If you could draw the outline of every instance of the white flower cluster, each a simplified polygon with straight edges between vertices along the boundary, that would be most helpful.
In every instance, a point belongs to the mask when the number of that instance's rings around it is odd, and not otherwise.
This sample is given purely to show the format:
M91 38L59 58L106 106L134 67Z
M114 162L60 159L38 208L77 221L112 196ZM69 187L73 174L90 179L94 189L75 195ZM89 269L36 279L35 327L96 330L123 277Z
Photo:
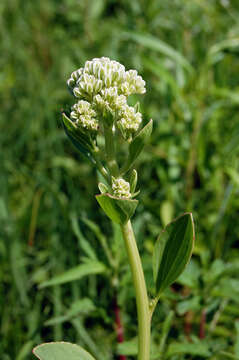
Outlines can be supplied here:
M131 197L130 188L130 184L122 178L116 178L112 177L112 187L113 193L116 197L125 198L129 198Z
M79 126L88 130L95 131L97 131L99 125L97 119L95 119L96 113L89 102L82 100L78 101L75 105L73 105L71 114L70 115L72 120Z
M120 118L118 121L119 124L126 132L137 131L142 120L142 116L140 112L136 112L134 108L127 105L126 105L119 111Z
M145 93L145 81L138 74L136 70L132 70L126 71L124 66L116 61L113 61L106 57L96 58L85 63L85 66L72 73L70 78L67 82L75 97L88 102L91 104L93 110L97 113L98 117L102 117L102 115L109 113L113 115L121 130L125 130L126 133L131 133L137 131L139 127L142 118L140 113L136 112L134 108L127 105L127 96L134 94L141 94Z

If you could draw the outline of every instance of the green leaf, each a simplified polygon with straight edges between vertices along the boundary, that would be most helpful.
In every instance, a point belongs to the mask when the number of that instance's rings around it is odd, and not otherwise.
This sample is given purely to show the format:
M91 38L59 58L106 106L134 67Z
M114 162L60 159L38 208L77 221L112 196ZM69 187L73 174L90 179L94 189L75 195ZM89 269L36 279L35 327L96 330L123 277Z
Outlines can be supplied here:
M133 165L135 161L143 149L150 137L152 132L153 123L152 118L143 129L141 129L139 133L134 137L129 146L129 156L126 163L123 167L122 172L123 173L127 172Z
M200 301L201 301L201 297L199 296L193 296L192 298L185 300L182 301L177 303L176 308L177 311L180 316L184 315L186 312L191 311L189 310L195 311L199 310L201 306Z
M208 358L207 357L211 356L211 352L209 351L209 347L206 343L202 342L192 343L178 343L176 342L169 345L166 357L169 358L175 355L185 354L199 356Z
M62 113L63 117L62 120L64 129L67 135L75 147L86 157L94 163L94 160L91 154L91 152L93 148L93 144L91 139L88 135L84 133L67 117L65 113Z
M95 358L82 348L78 345L65 342L57 342L53 343L45 343L40 345L33 349L33 353L38 359L43 360L95 360Z
M89 262L77 266L67 271L60 275L58 275L49 280L46 281L41 284L40 284L39 288L43 288L45 287L57 285L81 279L82 277L94 274L98 274L102 273L106 271L106 269L105 265L100 262L96 261L89 261Z
M120 198L115 197L109 194L102 194L100 195L96 195L96 198L99 204L108 217L114 222L118 224L123 224L127 222L132 216L133 215L138 204L138 201L136 200Z
M117 346L117 353L118 355L131 356L136 356L138 352L138 342L137 338L134 338L134 339L120 343Z
M194 242L194 227L192 215L191 213L185 213L166 226L156 242L153 255L153 271L157 294L161 293L166 288L174 282L182 272L189 261L192 253Z
M186 58L179 52L169 45L158 38L153 36L149 34L145 35L143 34L137 33L130 31L132 32L124 32L123 35L128 38L144 46L145 47L158 52L172 59L175 63L180 65L184 68L189 72L191 73L195 70L193 68Z
M44 325L47 326L53 326L57 324L64 323L62 322L68 321L77 316L82 315L87 315L94 310L95 310L95 306L91 300L87 298L83 298L72 303L70 308L65 314L60 316L54 317L46 321Z

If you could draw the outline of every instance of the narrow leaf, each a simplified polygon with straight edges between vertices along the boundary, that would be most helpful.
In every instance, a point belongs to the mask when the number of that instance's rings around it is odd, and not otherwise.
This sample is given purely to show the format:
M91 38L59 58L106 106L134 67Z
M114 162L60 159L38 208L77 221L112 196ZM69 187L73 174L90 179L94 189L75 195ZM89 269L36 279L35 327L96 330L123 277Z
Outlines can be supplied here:
M114 222L118 224L123 224L127 222L132 216L133 215L138 204L138 201L136 200L120 198L115 197L107 193L108 194L105 194L97 195L96 198L99 204L108 217Z
M57 342L53 343L45 343L40 345L33 349L33 353L38 359L43 360L95 360L92 355L91 355L85 350L79 346L78 345L65 342Z
M190 259L192 253L194 241L194 227L192 215L191 213L185 213L169 224L166 227L157 240L155 245L153 257L153 271L157 294L161 293L166 288L174 282L182 272Z
M138 33L132 32L124 32L123 35L128 38L140 44L145 47L158 52L172 59L175 63L180 65L184 68L189 72L192 73L194 69L193 68L189 62L183 55L168 44L164 42L160 39L149 34L146 35Z
M105 265L100 262L96 261L89 261L89 262L77 266L67 271L60 275L58 275L49 280L42 283L39 287L41 288L62 284L76 280L78 280L85 276L102 273L106 271L106 269Z

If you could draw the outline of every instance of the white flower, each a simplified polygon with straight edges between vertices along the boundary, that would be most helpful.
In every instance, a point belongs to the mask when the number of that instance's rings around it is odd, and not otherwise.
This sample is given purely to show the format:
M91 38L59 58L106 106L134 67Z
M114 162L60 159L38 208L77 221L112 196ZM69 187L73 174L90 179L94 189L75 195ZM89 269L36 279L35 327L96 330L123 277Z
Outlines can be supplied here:
M77 80L79 79L83 72L83 68L81 68L77 70L72 73L70 79L68 79L67 84L72 90L76 85Z
M120 125L121 128L127 132L133 132L137 131L139 127L142 120L142 116L140 112L136 112L134 108L127 105L124 105L120 111L119 114L119 120L117 121L117 125Z
M132 94L142 94L146 92L145 85L145 81L141 78L143 77L139 76L136 70L130 70L126 72L125 80L121 85L120 89L121 91L124 95L128 96Z
M129 198L131 197L130 190L130 184L122 178L116 178L112 177L112 185L113 195L117 197L124 198Z
M93 131L97 131L99 124L98 125L98 120L95 119L96 113L92 108L91 104L89 102L82 100L79 101L79 102L74 105L73 105L71 114L70 115L71 117L79 127L85 128L85 129Z

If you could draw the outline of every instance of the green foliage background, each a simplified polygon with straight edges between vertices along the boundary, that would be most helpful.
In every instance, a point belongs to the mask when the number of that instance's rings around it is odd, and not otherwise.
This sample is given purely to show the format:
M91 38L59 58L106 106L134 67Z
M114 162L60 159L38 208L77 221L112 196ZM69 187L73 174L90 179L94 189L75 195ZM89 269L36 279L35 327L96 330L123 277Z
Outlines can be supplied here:
M193 259L175 287L164 295L156 313L153 323L153 358L162 359L162 353L170 359L239 359L239 287L238 212L239 208L238 187L239 183L238 160L239 125L238 118L239 92L239 4L237 0L166 0L117 1L111 0L44 0L38 1L2 0L0 6L1 51L0 64L0 258L0 354L2 360L18 360L31 359L31 348L42 341L62 340L77 342L101 359L112 359L117 352L135 355L135 341L127 342L117 350L114 324L113 299L117 296L127 341L136 335L136 324L134 294L122 241L117 227L112 228L93 197L97 192L95 169L75 150L65 135L61 123L60 109L72 105L72 99L67 90L66 81L72 72L93 57L107 56L124 64L127 69L135 67L147 82L147 95L131 99L133 104L138 99L146 122L153 117L154 125L152 139L138 162L140 201L134 220L134 224L148 282L152 283L151 264L153 244L165 224L185 211L192 211L196 222L196 247ZM116 271L109 269L103 276L95 275L62 285L38 289L39 284L79 264L95 260L106 263L106 257L101 245L106 236L118 264ZM205 313L206 317L205 337L198 334ZM172 321L172 329L167 334L167 325ZM96 222L100 228L93 227L92 222Z

